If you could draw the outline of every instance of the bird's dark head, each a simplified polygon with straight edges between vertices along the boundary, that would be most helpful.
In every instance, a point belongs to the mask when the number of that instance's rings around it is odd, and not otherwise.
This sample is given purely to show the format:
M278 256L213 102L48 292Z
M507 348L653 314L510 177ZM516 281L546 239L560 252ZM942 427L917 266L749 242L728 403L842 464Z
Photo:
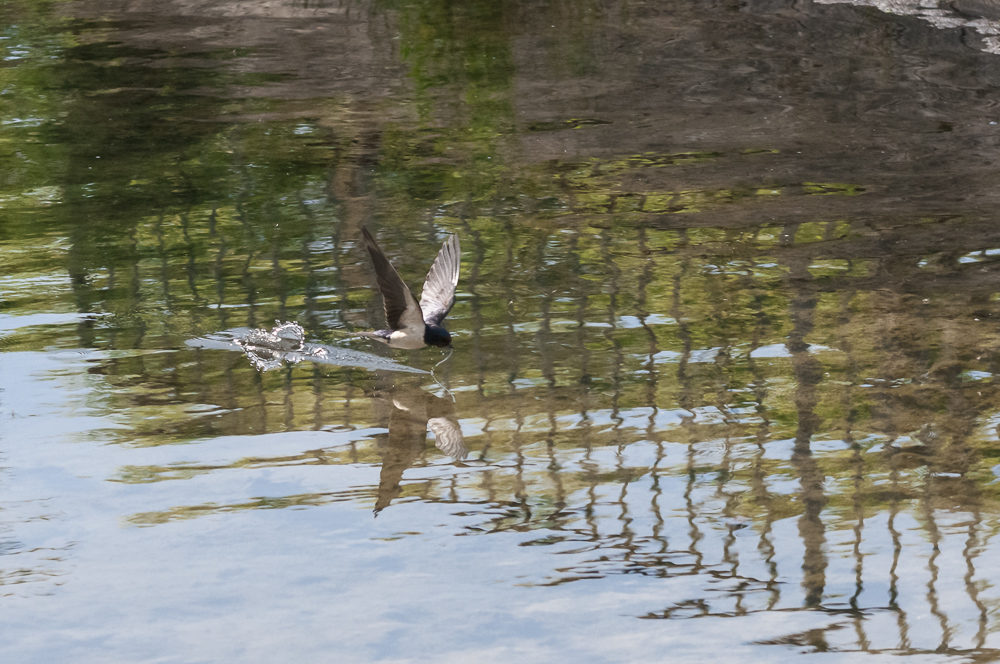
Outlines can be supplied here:
M441 347L447 347L451 345L451 337L448 331L442 327L435 325L427 325L425 328L424 343L430 346Z

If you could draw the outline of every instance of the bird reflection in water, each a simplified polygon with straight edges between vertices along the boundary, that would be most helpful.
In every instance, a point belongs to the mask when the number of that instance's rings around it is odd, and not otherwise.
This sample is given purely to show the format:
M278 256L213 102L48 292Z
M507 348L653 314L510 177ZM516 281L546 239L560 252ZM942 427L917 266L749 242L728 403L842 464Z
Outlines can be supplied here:
M402 493L401 483L404 472L418 461L425 450L428 431L434 434L436 448L456 461L464 460L468 453L459 423L456 418L454 404L451 400L436 396L414 384L399 383L373 396L388 415L388 434L377 437L377 443L383 459L375 508L376 515Z
M466 458L468 451L457 419L453 400L439 397L421 388L420 384L396 381L374 393L375 410L381 412L380 420L388 419L388 433L377 437L379 450L383 458L375 510L376 515L402 493L402 474L420 460L426 446L428 431L434 435L436 448L457 462ZM306 342L302 327L295 323L279 323L273 329L237 330L189 340L188 345L193 347L242 351L257 370L262 372L307 360L322 364L359 367L371 370L383 381L389 381L390 372L427 374L427 371L400 364L390 359L347 349ZM447 391L446 387L438 381L439 386Z

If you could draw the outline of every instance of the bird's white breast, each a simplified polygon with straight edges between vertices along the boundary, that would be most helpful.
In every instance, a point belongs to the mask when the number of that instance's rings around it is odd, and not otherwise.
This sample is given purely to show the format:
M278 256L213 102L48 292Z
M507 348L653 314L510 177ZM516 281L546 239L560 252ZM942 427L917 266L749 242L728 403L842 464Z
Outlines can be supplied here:
M421 328L419 335L410 329L396 330L389 336L388 345L393 348L406 349L410 350L422 348L426 345L423 340L424 332Z

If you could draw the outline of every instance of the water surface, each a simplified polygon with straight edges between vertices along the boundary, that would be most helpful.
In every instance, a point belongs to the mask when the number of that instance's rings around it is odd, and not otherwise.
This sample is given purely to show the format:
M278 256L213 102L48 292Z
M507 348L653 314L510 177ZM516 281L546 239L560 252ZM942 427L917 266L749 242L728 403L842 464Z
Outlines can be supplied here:
M1000 57L993 47L993 3L517 1L0 0L0 651L7 662L698 662L720 657L751 661L990 661L1000 657ZM464 252L458 301L448 318L455 354L430 375L384 371L385 359L345 366L303 361L259 371L244 354L193 340L295 320L315 346L374 355L429 372L444 356L436 349L395 353L349 334L383 324L360 228L369 224L397 268L416 291L443 240L458 233Z

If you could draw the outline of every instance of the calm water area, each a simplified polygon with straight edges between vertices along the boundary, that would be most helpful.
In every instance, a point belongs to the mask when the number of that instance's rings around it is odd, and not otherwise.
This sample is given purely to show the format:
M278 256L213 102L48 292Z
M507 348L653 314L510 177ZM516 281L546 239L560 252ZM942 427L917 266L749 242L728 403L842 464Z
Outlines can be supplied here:
M14 664L250 663L629 664L640 662L986 662L1000 659L1000 0L0 0L0 660ZM459 235L463 260L456 305L447 319L455 350L396 351L350 333L385 325L361 228L367 226L416 293L445 238ZM247 356L224 341L242 329L270 329L278 320L298 323L310 345L339 360Z

